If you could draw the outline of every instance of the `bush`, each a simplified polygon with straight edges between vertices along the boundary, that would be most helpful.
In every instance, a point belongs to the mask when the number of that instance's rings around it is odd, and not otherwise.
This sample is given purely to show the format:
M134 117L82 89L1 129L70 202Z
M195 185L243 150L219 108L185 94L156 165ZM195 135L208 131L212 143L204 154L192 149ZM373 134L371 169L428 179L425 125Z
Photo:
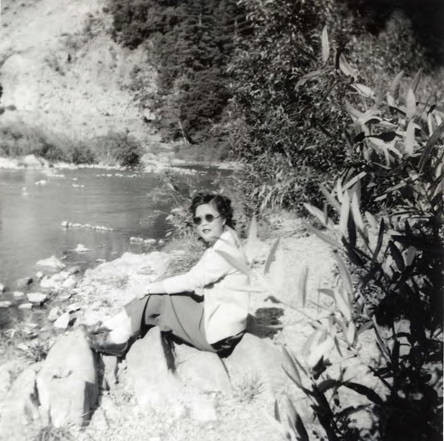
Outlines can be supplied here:
M110 132L106 135L95 138L90 141L92 151L93 150L98 161L104 164L113 165L117 164L124 167L135 167L139 165L143 150L140 144L131 136L126 132Z

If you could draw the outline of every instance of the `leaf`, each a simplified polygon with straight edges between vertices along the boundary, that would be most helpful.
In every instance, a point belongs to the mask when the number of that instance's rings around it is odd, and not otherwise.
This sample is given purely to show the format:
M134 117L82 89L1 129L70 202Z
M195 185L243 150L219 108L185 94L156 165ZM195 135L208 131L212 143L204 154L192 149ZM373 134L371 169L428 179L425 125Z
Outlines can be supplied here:
M396 97L397 90L402 78L404 74L403 70L402 72L401 70L396 76L392 82L390 86L390 92L391 96Z
M317 70L308 73L304 75L299 79L295 85L295 89L296 89L302 86L308 81L314 79L319 76L323 73L323 70Z
M339 288L334 291L335 295L335 299L336 305L338 309L346 320L347 322L351 321L352 317L352 307L349 301L349 299L343 291Z
M384 132L377 135L371 135L371 137L379 139L384 142L387 143L391 142L392 141L396 138L397 134L393 131L388 131L390 132Z
M356 175L345 184L343 188L345 190L350 188L357 182L365 176L366 176L367 173L365 172L360 172L360 173Z
M374 98L375 95L373 90L369 87L365 85L360 83L355 83L357 84L352 84L352 87L362 96L368 98Z
M378 224L375 217L369 212L365 212L365 216L371 228L376 230L378 228Z
M330 47L328 35L327 26L325 25L322 31L321 39L322 53L322 61L324 65L327 61L329 57L330 53Z
M343 198L340 215L339 226L339 230L343 236L346 236L347 230L348 220L350 212L350 200L348 192L344 193Z
M405 145L405 151L409 156L413 155L414 151L415 141L415 127L414 120L410 120L408 124L405 136L404 147Z
M422 73L422 68L420 68L417 73L416 73L414 78L412 81L411 86L410 86L415 94L420 81Z
M299 438L298 441L310 441L309 438L308 434L306 430L302 420L298 413L296 413L295 427L298 434L299 434Z
M344 75L352 77L356 81L358 77L356 70L353 69L347 61L342 52L339 56L339 68Z
M390 252L398 268L401 272L405 269L405 265L404 260L401 253L393 241L389 241L389 246Z
M299 288L298 292L301 292L302 305L304 308L306 304L307 292L308 271L308 268L305 264L300 275L299 280Z
M381 218L379 228L377 243L375 248L373 252L372 259L375 262L377 258L383 243L383 236L385 228L384 220L385 219Z
M323 184L321 183L319 186L321 192L324 196L329 204L338 212L340 212L340 206L338 202L329 191L325 188Z
M364 385L353 382L345 381L347 382L343 382L343 386L355 391L356 392L367 397L370 401L378 405L382 406L384 403L377 393L373 390Z
M317 386L317 387L321 393L324 393L330 389L336 387L336 388L341 385L341 382L339 382L336 380L329 378L325 380L324 380L320 383Z
M277 421L281 422L281 418L279 410L279 405L277 400L276 398L274 405L274 416Z
M323 211L312 205L307 203L304 203L303 205L310 214L318 219L322 224L322 225L327 226L328 224L328 218L326 222L325 220L325 216Z
M248 276L250 276L251 272L251 269L241 260L222 250L215 250L215 252L221 255L229 264L240 272Z
M358 195L356 191L352 193L351 205L351 209L354 220L358 228L359 229L364 233L366 229L365 226L360 210Z
M406 103L407 112L406 115L408 119L410 119L415 115L416 111L416 98L412 88L409 88L407 92Z
M353 292L354 292L352 279L350 273L341 257L336 253L335 254L335 258L337 262L343 283L347 293L350 301L354 300L353 299Z
M422 171L426 163L430 158L432 155L433 151L432 149L435 144L440 138L441 136L444 132L444 122L441 122L440 124L433 133L431 137L428 140L425 147L420 161L420 166L419 164L420 171Z
M355 248L356 244L357 237L356 230L356 226L353 215L350 211L349 214L347 222L347 230L349 242L351 247Z
M350 321L347 328L346 333L346 339L350 346L353 346L355 342L356 336L356 327L353 321Z
M276 257L276 253L279 245L280 239L279 237L273 244L271 248L265 263L264 270L264 274L267 274L270 269L271 266Z

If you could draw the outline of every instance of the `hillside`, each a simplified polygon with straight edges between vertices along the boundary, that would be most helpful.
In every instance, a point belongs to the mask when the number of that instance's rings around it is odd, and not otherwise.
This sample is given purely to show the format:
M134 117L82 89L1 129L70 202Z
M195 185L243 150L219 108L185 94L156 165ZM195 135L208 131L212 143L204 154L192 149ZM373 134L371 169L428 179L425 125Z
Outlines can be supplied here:
M129 90L135 65L146 73L147 85L154 76L154 72L147 63L142 50L129 51L112 42L108 32L111 21L103 0L79 0L74 2L69 0L28 0L17 2L7 0L2 2L0 37L0 81L3 91L0 101L0 105L4 110L0 117L0 127L30 127L44 132L63 136L75 142L83 142L112 133L131 135L149 151L155 152L158 148L159 138L144 120L149 119L149 109L139 109L133 99L133 93Z

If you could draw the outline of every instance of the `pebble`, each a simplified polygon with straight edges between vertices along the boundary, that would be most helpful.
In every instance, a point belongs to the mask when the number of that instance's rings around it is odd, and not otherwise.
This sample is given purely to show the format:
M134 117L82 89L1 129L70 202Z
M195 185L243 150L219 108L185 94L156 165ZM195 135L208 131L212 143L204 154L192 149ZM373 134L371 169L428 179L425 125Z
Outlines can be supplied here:
M37 280L41 280L44 276L44 273L42 271L38 271L35 275L35 276Z
M21 291L14 291L13 293L13 297L16 299L20 299L24 298L25 294Z
M60 311L60 308L58 307L53 307L49 312L48 316L48 320L53 321L55 321L59 315Z
M46 294L41 293L37 292L32 292L34 293L28 293L27 296L29 302L35 304L41 305L43 303L48 299L48 295Z
M81 305L78 303L74 303L70 305L69 304L68 311L69 313L77 311L81 309Z
M0 308L9 308L12 304L12 302L8 301L0 301Z
M31 309L32 308L32 304L30 303L23 303L18 306L18 309L27 310Z
M0 284L0 293L4 292L5 290L5 285L1 283Z
M69 312L65 312L67 313L63 313L54 323L54 327L58 329L67 329L68 326L71 318Z

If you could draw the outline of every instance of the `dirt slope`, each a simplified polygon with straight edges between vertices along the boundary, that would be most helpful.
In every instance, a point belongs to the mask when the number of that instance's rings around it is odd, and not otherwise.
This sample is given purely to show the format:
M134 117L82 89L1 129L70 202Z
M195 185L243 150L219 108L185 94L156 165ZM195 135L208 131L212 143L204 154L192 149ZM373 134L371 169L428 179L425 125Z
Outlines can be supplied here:
M153 88L154 72L145 60L146 56L142 50L129 51L122 48L112 41L109 34L111 18L104 10L105 0L26 0L18 2L11 0L3 0L1 7L0 46L0 83L3 89L0 105L8 108L0 117L0 125L23 124L64 135L77 140L86 140L99 136L106 135L109 131L129 133L145 144L148 150L155 151L160 140L143 119L144 115L149 116L149 109L139 109L133 99L133 93L130 89L135 65L140 67L144 74L143 88Z

